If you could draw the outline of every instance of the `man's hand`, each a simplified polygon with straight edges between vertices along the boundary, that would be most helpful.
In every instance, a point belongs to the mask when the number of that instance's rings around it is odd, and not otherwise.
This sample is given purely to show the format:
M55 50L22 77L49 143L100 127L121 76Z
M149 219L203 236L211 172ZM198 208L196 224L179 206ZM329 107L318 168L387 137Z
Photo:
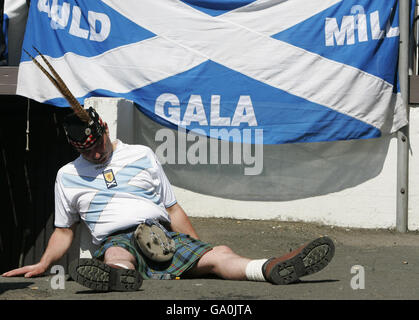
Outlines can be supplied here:
M43 263L39 262L39 263L32 265L30 265L19 268L6 272L1 275L4 277L12 277L24 275L25 278L29 278L35 276L40 275L45 272L48 268L48 265L44 265Z
M27 278L39 275L45 272L52 263L60 259L66 253L70 246L74 237L75 231L78 224L75 224L69 228L56 228L52 234L49 240L48 245L39 263L19 268L6 272L1 276L6 277L11 277L23 275Z

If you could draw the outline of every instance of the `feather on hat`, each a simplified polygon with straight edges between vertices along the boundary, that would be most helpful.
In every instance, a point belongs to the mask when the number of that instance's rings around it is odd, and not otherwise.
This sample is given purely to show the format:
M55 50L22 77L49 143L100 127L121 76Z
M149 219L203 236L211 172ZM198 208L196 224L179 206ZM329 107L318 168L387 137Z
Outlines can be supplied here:
M37 48L33 47L42 59L51 72L50 73L30 54L24 49L23 49L36 65L48 78L68 102L73 111L73 113L67 116L64 120L63 126L65 130L68 140L75 148L83 150L92 147L95 143L103 134L106 126L96 111L91 106L88 110L84 109L68 88L62 79L46 58L41 54Z

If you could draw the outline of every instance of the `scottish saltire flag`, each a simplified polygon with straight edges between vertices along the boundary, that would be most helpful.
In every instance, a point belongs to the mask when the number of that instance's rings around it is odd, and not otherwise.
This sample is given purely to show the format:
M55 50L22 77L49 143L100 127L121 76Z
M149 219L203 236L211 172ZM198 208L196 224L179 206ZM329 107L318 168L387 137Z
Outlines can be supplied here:
M106 0L98 1L76 0L32 0L23 47L34 54L33 46L37 47L50 61L81 103L90 96L121 97L134 101L142 111L154 120L169 127L193 130L211 137L232 140L236 137L242 142L274 144L375 138L392 133L408 123L398 88L397 67L399 40L398 0L148 0ZM65 107L67 103L23 52L19 70L17 93L41 102Z

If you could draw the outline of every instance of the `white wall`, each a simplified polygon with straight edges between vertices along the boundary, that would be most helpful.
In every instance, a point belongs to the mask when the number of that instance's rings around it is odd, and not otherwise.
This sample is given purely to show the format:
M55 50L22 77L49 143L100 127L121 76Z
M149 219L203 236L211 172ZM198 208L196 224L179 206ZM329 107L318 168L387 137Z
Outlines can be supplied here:
M318 222L329 225L366 228L396 228L396 193L397 143L396 138L392 137L368 140L367 143L373 148L369 150L388 150L381 172L373 178L354 187L324 195L289 201L268 202L262 201L244 201L224 199L196 193L174 186L175 193L180 204L190 216L201 217L224 217L246 219L275 219L287 221L295 221ZM110 128L111 138L119 138L128 143L134 143L136 122L139 112L130 101L113 98L90 98L86 100L85 105L94 105L103 119L107 121ZM417 149L419 151L419 109L411 108L411 122L410 126L411 142L409 200L409 213L408 224L409 230L419 230L419 174ZM370 152L365 146L360 150L354 143L352 152ZM345 156L343 156L341 165L345 166ZM353 172L354 176L359 172ZM349 156L346 161L350 161Z

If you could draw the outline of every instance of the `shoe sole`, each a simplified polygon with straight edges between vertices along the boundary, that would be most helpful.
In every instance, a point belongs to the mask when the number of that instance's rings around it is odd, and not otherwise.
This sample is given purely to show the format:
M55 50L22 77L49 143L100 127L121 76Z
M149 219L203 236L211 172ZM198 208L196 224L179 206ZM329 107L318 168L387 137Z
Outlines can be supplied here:
M94 290L103 292L110 291L137 291L141 286L143 281L140 275L136 270L113 268L98 260L81 258L73 261L69 267L69 273L73 280L84 286Z
M335 247L331 239L327 237L322 237L310 242L301 252L291 259L281 262L274 266L271 272L271 281L275 284L290 284L299 281L299 278L305 276L318 272L327 266L334 256Z

